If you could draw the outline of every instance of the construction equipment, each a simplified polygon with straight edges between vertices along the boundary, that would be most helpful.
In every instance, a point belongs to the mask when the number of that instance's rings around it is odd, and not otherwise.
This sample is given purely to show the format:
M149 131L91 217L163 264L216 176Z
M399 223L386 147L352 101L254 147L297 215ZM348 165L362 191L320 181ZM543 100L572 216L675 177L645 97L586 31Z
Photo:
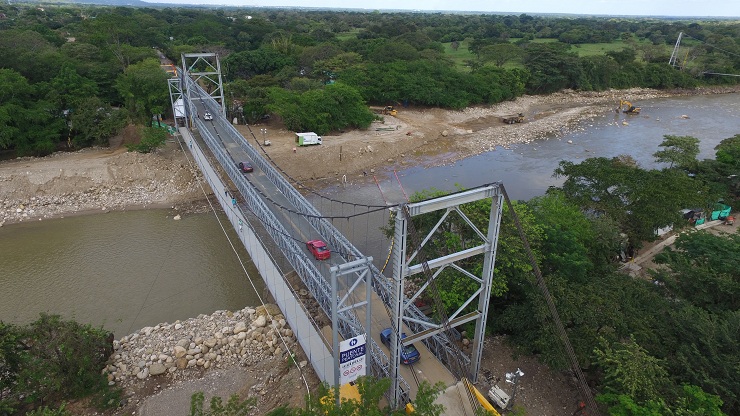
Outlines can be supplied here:
M398 112L393 105L388 105L384 107L376 106L370 106L370 110L377 114L385 115L396 116Z
M502 121L507 124L521 123L525 120L524 119L523 113L519 113L515 115L509 115L502 117Z
M620 100L620 102L619 106L616 110L616 112L619 112L620 110L624 113L629 114L639 114L642 108L633 106L631 102L624 100Z

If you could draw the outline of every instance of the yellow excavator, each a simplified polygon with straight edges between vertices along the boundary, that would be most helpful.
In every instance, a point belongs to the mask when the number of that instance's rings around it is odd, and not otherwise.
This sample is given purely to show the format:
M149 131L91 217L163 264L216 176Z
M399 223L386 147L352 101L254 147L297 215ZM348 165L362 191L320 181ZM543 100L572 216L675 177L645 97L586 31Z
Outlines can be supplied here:
M383 114L386 115L396 116L397 115L397 111L394 107L389 105L390 106L386 106L382 111Z
M620 100L620 102L619 106L616 110L616 112L619 112L620 110L624 113L629 114L639 114L642 108L633 106L631 102L624 100Z

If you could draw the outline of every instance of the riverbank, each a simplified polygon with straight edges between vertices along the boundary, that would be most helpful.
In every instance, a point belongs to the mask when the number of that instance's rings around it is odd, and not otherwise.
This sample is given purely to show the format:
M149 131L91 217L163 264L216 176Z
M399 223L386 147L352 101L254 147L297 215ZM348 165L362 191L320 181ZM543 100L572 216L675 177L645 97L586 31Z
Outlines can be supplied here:
M62 152L39 158L24 157L0 163L0 225L26 221L119 210L180 207L186 211L193 201L205 199L199 183L200 173L197 168L191 167L176 143L171 142L155 152L147 154L128 152L124 149L90 148L71 153Z
M238 394L242 400L255 399L254 410L249 414L264 414L280 405L301 406L306 394L315 392L320 383L277 306L270 304L254 308L248 307L238 311L220 311L173 323L164 323L142 329L113 342L113 353L105 371L110 384L124 389L123 405L110 414L119 415L147 415L156 416L189 414L191 395L200 391L206 394L206 404L213 395L226 399L233 394ZM78 414L92 414L89 409L77 408Z
M585 92L565 91L545 96L528 96L486 107L473 107L458 111L438 109L401 108L396 116L385 116L369 128L325 136L322 146L295 147L294 134L275 122L254 126L236 126L254 146L262 144L261 129L266 128L270 146L260 146L265 155L294 180L320 186L343 180L362 180L365 174L386 167L401 168L419 165L442 165L501 147L561 136L573 131L584 121L606 112L613 112L620 99L628 99L638 106L641 101L660 97L740 92L740 87L664 91L645 89L613 90L602 92ZM0 162L0 225L89 213L157 207L171 207L186 211L193 202L206 199L200 184L200 172L192 166L177 143L172 142L150 154L126 152L124 148L92 148L70 153L62 152L39 158L20 158ZM501 122L501 116L523 112L525 119L524 123L509 125Z
M396 116L384 116L365 130L355 130L336 135L325 135L321 146L296 147L293 133L272 122L255 126L236 126L253 145L261 145L263 138L261 130L266 128L267 134L263 137L271 142L271 146L260 146L263 152L289 176L297 181L322 186L341 181L362 181L365 174L388 168L399 170L413 166L437 166L449 164L470 156L533 141L561 137L576 130L583 122L607 113L613 114L621 99L626 99L639 106L641 101L664 97L734 93L740 92L740 87L665 91L649 89L612 90L600 92L565 91L545 96L525 96L491 106L477 106L458 111L429 108L399 108ZM506 124L501 121L502 116L523 113L525 120L519 124ZM646 111L638 117L650 117Z

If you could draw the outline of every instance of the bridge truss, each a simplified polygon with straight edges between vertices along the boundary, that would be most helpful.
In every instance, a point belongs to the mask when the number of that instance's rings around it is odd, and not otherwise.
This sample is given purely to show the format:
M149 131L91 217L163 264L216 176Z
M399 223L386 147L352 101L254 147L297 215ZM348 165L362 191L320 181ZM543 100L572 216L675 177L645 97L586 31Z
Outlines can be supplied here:
M404 207L406 216L396 215L396 241L406 241L405 230L413 216L440 209L459 213L472 226L471 222L461 212L458 205L487 197L492 200L489 228L486 234L473 227L484 243L472 249L412 265L423 244L406 260L406 244L398 244L393 257L393 278L387 278L368 260L362 268L370 278L373 289L392 313L392 322L396 329L405 324L413 333L403 344L420 341L459 378L466 375L475 382L479 370L483 335L486 320L501 209L501 196L497 183L467 192ZM225 115L219 62L216 54L186 54L198 62L212 55L216 60L205 73L201 72L190 73L190 69L196 67L195 63L187 65L184 53L182 70L178 71L178 78L170 81L171 101L183 98L186 115L226 174L238 189L252 214L256 217L295 270L327 316L337 313L337 332L347 339L367 332L351 308L338 309L339 300L322 274L306 257L301 248L268 207L257 189L237 170L220 137L215 137L201 119L192 116L197 113L193 101L200 101L211 113ZM347 263L367 258L307 200L253 147L246 143L241 134L223 117L214 117L213 123L219 128L219 135L226 135L247 154L254 164L307 220L330 246L334 247ZM435 273L413 297L407 300L403 295L404 280L411 275L439 267L440 271L450 266L479 283L480 287L453 315L437 323L420 311L413 301L434 282ZM390 347L395 359L391 361L372 339L368 336L369 368L373 377L393 379L390 401L396 404L410 401L408 384L398 373L400 340ZM453 340L460 338L460 333L453 327L476 320L472 360L458 348ZM478 254L485 255L484 268L482 276L475 276L455 265L456 261ZM218 80L218 87L207 91L202 86L204 77L210 81ZM477 310L462 314L463 309L474 302L478 298ZM366 279L365 272L357 272L360 279Z

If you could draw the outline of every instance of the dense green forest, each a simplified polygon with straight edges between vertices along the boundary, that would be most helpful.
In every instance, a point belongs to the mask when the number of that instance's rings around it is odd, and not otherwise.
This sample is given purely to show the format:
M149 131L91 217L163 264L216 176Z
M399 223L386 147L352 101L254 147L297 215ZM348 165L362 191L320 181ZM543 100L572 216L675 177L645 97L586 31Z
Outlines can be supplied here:
M167 73L162 70L158 50L177 63L180 53L217 52L221 58L230 115L252 122L267 115L280 118L289 129L323 132L367 125L373 119L366 104L401 104L455 108L500 102L525 94L545 94L566 88L581 90L640 87L668 89L736 83L739 78L709 76L704 71L740 74L740 22L485 15L226 9L173 9L2 4L0 8L0 151L41 156L59 149L101 145L128 123L146 125L168 109ZM698 161L695 138L667 136L654 157L671 166L660 170L644 170L628 157L588 159L580 163L562 162L555 173L565 179L564 185L530 201L514 203L579 359L602 402L612 415L665 415L686 416L740 414L740 240L737 234L725 237L692 232L681 236L674 249L656 257L662 267L646 279L636 279L617 271L616 253L655 239L654 229L683 223L677 212L684 207L709 207L719 199L735 205L740 195L740 134L718 145L715 160ZM108 391L98 378L101 354L91 353L90 362L71 362L62 355L38 372L39 360L48 359L53 345L43 335L64 330L63 348L103 349L106 333L44 317L26 329L0 324L0 413L98 392L106 406L117 393ZM555 368L565 369L566 362L512 221L507 213L502 223L488 332L507 335L520 352L536 355ZM449 227L430 243L429 249L442 254L470 244L477 237L460 231L465 227ZM440 275L443 303L452 311L469 289L450 269ZM667 64L679 31L689 35L679 69ZM480 226L488 219L485 205L465 213ZM66 381L71 371L84 375L77 384ZM419 229L436 218L420 218Z
M740 74L740 23L732 21L701 21L599 18L559 18L524 15L479 15L249 9L144 8L2 4L0 15L0 148L20 154L44 154L60 149L102 144L127 123L149 124L153 116L167 112L170 103L157 49L177 63L182 52L215 52L221 56L229 113L251 123L267 115L280 117L288 129L325 132L369 125L372 117L365 104L393 105L404 104L453 108L495 103L525 94L545 94L563 89L592 90L635 87L680 88L738 82L738 78L703 75L707 72ZM678 69L667 64L679 31L685 35Z

